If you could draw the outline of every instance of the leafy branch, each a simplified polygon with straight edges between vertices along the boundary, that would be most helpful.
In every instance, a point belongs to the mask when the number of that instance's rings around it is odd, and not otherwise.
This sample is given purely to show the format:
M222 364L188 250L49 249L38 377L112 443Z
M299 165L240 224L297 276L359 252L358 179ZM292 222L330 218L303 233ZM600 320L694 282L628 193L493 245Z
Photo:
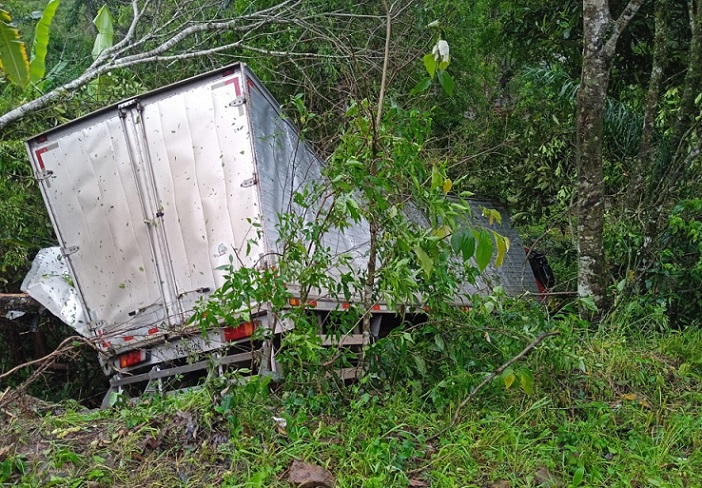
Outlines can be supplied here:
M537 337L519 353L506 362L483 379L457 407L451 420L446 427L426 439L426 443L438 438L452 426L456 424L460 418L462 409L473 400L482 389L493 380L504 372L514 364L524 358L542 342L546 339L560 334L560 331L549 331L541 334Z

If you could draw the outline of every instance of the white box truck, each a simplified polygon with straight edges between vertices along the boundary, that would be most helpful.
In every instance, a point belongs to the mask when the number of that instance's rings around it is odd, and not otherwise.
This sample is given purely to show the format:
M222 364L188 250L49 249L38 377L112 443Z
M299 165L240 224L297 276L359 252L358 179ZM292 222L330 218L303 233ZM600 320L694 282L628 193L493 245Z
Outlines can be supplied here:
M224 283L221 266L229 264L230 255L236 255L235 266L271 266L279 245L276 225L280 214L291 211L292 194L310 181L321 180L321 161L300 137L269 92L244 64L236 64L124 101L29 139L26 147L61 247L43 252L24 284L27 291L80 333L95 340L113 388L206 368L213 361L202 359L207 352L218 365L252 360L251 327L222 328L204 333L187 322L198 299L206 297ZM474 285L466 285L468 292L488 292L498 284L509 294L538 293L530 267L525 265L518 236L505 217L499 231L510 238L513 250L499 269L489 268ZM341 231L331 231L324 242L338 253L351 253L361 270L367 264L368 230L360 224ZM310 297L321 314L345 306L322 295ZM256 324L266 327L273 323L264 303ZM379 319L395 314L382 303L373 310ZM480 219L480 202L476 202L475 218ZM361 335L345 339L351 343Z

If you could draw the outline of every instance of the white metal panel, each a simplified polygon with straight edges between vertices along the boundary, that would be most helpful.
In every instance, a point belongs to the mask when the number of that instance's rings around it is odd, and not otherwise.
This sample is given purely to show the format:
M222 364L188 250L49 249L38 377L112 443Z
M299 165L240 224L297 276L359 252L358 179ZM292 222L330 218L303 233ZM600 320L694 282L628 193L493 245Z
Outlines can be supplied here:
M64 258L59 247L52 247L39 250L33 261L31 269L25 277L21 286L21 290L27 293L45 307L54 315L85 337L91 337L92 334L88 327L88 321L77 291L72 284L72 280Z
M44 170L52 175L40 181L42 189L74 276L79 277L77 284L91 320L91 326L97 334L109 335L115 327L123 329L126 322L135 328L162 316L162 299L147 233L131 166L124 132L116 112L114 117L103 118L76 127L73 131L61 133L43 143L30 142L30 153L40 176ZM135 310L149 308L153 316L149 318L133 316Z
M52 177L42 180L43 192L63 248L77 247L69 262L90 317L93 334L104 337L103 345L119 349L132 348L169 330L186 324L195 301L223 284L223 272L217 269L234 257L234 265L257 265L264 248L253 243L248 257L243 251L259 232L260 212L246 106L241 103L241 70L215 73L134 99L27 142L39 179L50 172Z
M218 257L215 263L218 267L229 263L229 255L236 254L235 265L240 266L253 266L259 264L259 260L264 252L264 244L258 242L258 229L261 219L261 212L259 190L257 183L258 176L255 172L254 156L248 119L250 115L245 105L231 106L234 99L241 101L242 77L240 73L220 83L211 85L215 122L215 128L219 145L227 212L234 239L223 246L215 240L216 247L213 251ZM216 288L223 284L223 273L215 273ZM247 245L250 245L250 253L246 253ZM223 252L228 243L229 248Z
M181 312L186 319L198 298L222 285L223 272L216 268L229 263L229 256L240 253L234 264L251 265L259 254L255 247L249 260L241 252L248 240L255 238L256 232L251 223L259 219L257 189L253 184L254 170L245 107L231 105L237 97L239 75L230 75L227 79L215 78L212 83L194 87L175 96L162 98L152 102L144 99L142 121L155 183L156 196L163 213L163 223Z
M253 81L249 85L249 92L253 140L256 153L256 163L259 175L265 237L268 249L281 252L277 227L280 214L292 212L302 215L310 221L316 218L317 208L301 208L293 202L293 194L304 189L305 185L315 182L324 182L321 172L322 164L306 143L301 140L296 128L282 116L278 106L263 87ZM354 270L342 270L335 268L327 271L338 276L341 272L362 271L366 269L369 241L368 228L362 223L352 223L342 231L332 227L321 242L336 255L346 254L352 257Z
M516 229L512 225L506 210L495 202L472 199L467 201L471 209L470 214L463 216L459 225L471 229L486 229L495 231L510 240L510 250L506 253L501 267L495 267L496 252L493 253L493 259L483 272L474 277L473 283L466 279L461 282L458 291L458 296L464 298L466 303L470 301L470 295L487 295L491 293L500 285L509 296L517 296L526 292L536 296L539 292ZM409 204L405 209L405 215L422 228L427 228L431 225L424 212ZM495 221L490 224L490 219L482 215L482 208L494 209L500 212L502 219L501 225ZM463 265L461 259L457 258L452 261L455 266L455 272L461 276Z

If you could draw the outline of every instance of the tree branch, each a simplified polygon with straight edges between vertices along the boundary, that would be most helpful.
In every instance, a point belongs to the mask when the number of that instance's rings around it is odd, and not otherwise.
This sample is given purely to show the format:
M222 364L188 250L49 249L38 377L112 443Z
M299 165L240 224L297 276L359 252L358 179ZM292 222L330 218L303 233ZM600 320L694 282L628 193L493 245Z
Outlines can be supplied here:
M636 14L645 0L630 0L629 2L619 17L614 23L612 27L612 32L606 42L604 48L604 52L607 57L610 58L614 56L616 50L616 46L619 38L622 33Z
M184 14L174 17L164 25L147 29L144 35L136 39L140 23L149 17L145 14L146 9L153 5L152 0L145 0L140 7L139 0L132 0L133 18L126 33L122 39L111 47L104 50L79 77L33 100L11 110L0 116L0 130L29 114L44 108L87 85L94 79L108 71L148 63L180 60L219 53L229 49L242 49L277 56L329 59L342 59L344 56L300 52L266 50L244 42L252 33L272 24L291 24L301 26L307 30L314 28L314 19L320 17L339 16L337 12L315 13L308 15L300 15L296 8L302 4L301 0L286 0L273 6L228 20L193 21L191 15L184 19ZM206 32L226 32L238 32L241 38L226 45L171 54L166 54L185 40ZM155 47L151 47L142 52L135 52L138 48L142 48L156 39L160 40Z

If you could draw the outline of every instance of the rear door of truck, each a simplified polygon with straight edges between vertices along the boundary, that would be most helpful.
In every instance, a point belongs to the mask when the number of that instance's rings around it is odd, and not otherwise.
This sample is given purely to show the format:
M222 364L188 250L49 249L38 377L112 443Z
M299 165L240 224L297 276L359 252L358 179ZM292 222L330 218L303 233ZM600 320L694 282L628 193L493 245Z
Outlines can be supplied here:
M90 318L90 328L95 336L101 336L103 347L113 346L127 338L127 343L142 332L142 328L165 321L168 314L148 226L142 223L150 216L140 193L136 177L138 169L132 159L123 121L115 110L84 119L67 127L55 130L28 142L28 148L63 254L76 281L76 286Z
M242 65L192 79L103 110L27 141L27 148L64 255L90 319L90 328L102 346L124 351L184 327L198 298L205 296L222 284L222 271L217 269L233 260L235 266L255 264L262 251L254 244L248 257L238 252L256 237L259 208L247 110L242 93Z

